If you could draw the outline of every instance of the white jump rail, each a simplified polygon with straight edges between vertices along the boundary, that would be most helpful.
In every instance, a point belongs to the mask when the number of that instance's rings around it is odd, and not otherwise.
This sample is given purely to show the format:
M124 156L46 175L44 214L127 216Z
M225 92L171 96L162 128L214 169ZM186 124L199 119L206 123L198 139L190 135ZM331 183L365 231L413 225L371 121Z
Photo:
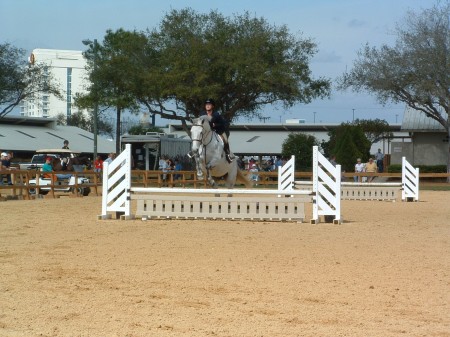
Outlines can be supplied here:
M375 200L396 201L400 196L400 192L402 189L402 183L383 183L371 182L367 183L351 182L341 182L341 200ZM312 192L313 185L311 181L295 181L294 187L301 190L311 190Z
M382 200L395 201L399 198L401 190L401 197L402 201L419 201L419 169L413 167L403 156L402 161L402 183L391 183L369 182L365 183L357 182L341 182L341 190L340 194L342 200ZM290 179L285 176L284 180L294 181L293 184L285 184L287 190L291 190L295 188L299 188L305 190L314 190L314 183L310 181L295 181L293 175ZM279 183L279 189L283 187Z
M144 220L156 218L161 219L177 218L182 219L210 219L268 221L290 221L303 222L305 217L304 204L311 202L311 191L288 191L280 193L291 198L282 198L278 197L280 191L272 190L210 189L155 188L146 188L132 187L130 191L130 199L137 201L137 208L135 216Z
M195 189L131 187L131 146L127 144L125 150L110 164L105 163L103 177L102 212L98 219L108 219L112 217L111 211L120 214L120 219L131 219L139 216L144 220L154 218L214 219L288 221L303 222L305 217L304 204L312 200L310 191L294 191L225 189ZM131 201L136 201L137 209L135 214L131 213ZM291 198L281 198L280 195L291 196Z

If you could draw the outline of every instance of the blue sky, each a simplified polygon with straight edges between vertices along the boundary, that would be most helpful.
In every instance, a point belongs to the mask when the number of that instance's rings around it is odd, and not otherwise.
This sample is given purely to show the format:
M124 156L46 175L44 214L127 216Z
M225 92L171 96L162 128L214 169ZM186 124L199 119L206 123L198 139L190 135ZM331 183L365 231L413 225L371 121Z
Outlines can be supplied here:
M333 80L346 70L351 68L357 52L367 43L371 46L379 46L383 44L394 45L395 39L394 30L396 23L401 23L408 10L418 11L431 7L434 2L427 0L291 0L284 1L250 0L205 1L197 0L184 1L124 0L0 0L0 43L7 42L30 51L36 48L82 50L86 48L81 41L88 38L102 40L106 30L122 28L130 30L143 30L156 28L165 14L172 9L190 7L199 12L208 13L212 8L227 16L248 11L258 17L263 17L270 23L278 26L286 25L292 34L300 34L315 41L318 47L318 52L311 62L313 77L326 77ZM264 114L271 118L270 122L277 123L286 119L301 118L312 123L315 115L316 122L335 123L352 120L354 112L355 118L381 118L391 123L400 122L403 115L404 106L390 104L383 106L378 103L372 95L363 93L341 92L334 89L330 100L316 100L307 105L298 105L286 111L279 106L264 108Z

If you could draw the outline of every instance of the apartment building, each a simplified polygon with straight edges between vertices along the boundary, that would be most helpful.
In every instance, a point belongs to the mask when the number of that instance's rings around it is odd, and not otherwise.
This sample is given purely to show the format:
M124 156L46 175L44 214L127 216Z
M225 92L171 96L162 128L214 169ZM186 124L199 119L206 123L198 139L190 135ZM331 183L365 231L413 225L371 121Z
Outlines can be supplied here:
M60 99L53 95L46 93L39 93L34 98L23 102L21 106L20 115L26 117L50 117L54 118L61 113L68 117L79 110L73 105L75 94L86 90L87 84L87 73L85 69L86 63L81 51L71 50L34 49L30 57L30 63L39 63L47 66L46 71L53 76L60 87L64 99Z

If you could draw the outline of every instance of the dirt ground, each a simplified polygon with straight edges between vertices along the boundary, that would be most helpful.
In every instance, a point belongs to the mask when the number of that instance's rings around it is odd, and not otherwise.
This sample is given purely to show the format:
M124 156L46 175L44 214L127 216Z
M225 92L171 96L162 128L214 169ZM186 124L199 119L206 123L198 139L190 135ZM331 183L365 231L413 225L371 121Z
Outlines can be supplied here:
M101 208L101 197L69 198L1 202L0 234L0 336L103 336L284 336L450 336L450 192L422 191L419 203L364 201L343 201L342 212L345 221L343 225L268 222L173 220L141 221L96 220ZM312 211L309 205L306 211L309 219Z

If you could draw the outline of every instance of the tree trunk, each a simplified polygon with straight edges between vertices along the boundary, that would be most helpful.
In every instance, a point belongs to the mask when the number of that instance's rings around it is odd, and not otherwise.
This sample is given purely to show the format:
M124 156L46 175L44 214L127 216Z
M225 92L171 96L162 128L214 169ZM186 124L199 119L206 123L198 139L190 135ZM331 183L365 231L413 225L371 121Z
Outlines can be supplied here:
M448 145L448 149L447 166L447 174L450 174L450 123L448 123L447 131ZM450 183L450 176L447 176L447 183Z
M118 155L121 151L120 147L121 145L120 136L121 138L121 109L120 107L116 107L116 154Z

